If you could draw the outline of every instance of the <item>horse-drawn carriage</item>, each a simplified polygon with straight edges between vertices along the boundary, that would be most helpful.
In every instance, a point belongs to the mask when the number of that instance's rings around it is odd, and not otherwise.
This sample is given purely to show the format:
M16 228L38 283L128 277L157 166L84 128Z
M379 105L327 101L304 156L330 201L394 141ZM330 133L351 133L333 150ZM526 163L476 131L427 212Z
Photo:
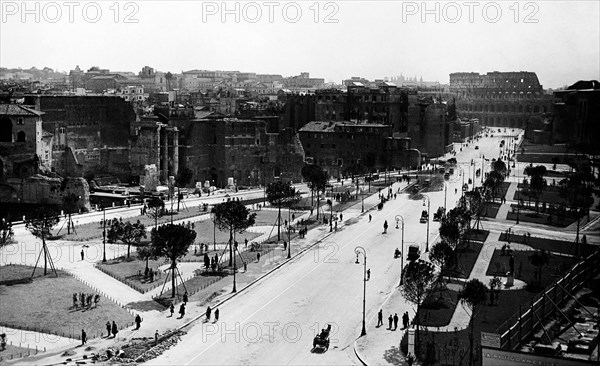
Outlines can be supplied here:
M320 348L322 348L326 350L329 348L330 341L329 340L329 335L331 330L331 326L332 325L328 324L327 328L322 329L321 333L315 336L313 340L313 349Z

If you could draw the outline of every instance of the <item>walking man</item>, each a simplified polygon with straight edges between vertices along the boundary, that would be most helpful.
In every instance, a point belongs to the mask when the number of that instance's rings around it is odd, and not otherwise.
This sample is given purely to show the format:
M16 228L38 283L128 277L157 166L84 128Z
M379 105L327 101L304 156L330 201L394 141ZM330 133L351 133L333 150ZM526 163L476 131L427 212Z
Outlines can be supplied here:
M370 213L369 215L369 223L370 223L372 219L372 215Z
M211 311L212 311L210 306L208 306L206 310L206 320L209 321L210 321L211 315Z
M81 253L81 259L83 262L84 258L84 251L82 248L80 255Z
M186 304L187 306L188 298L188 294L186 290L183 296L183 300L184 304Z
M82 333L81 337L82 345L86 344L87 342L87 335L84 329L82 329Z
M155 335L155 345L159 344L158 343L159 334L158 330L156 330Z
M388 329L391 330L392 328L393 318L391 314L390 313L388 320L389 325Z
M409 323L409 319L408 312L405 312L402 317L403 323L403 327L404 329L408 328Z
M378 320L377 327L382 326L383 324L383 313L381 308L378 313Z
M114 320L112 323L111 331L112 329L113 338L116 338L116 334L118 333L118 329L116 324Z
M215 314L215 324L219 319L219 309L215 309L214 316Z
M370 269L367 269L366 276L367 274L367 276L366 280L369 281L370 279L371 273Z
M395 313L393 318L394 326L394 330L396 330L398 325L399 318L397 314L398 313Z
M170 315L171 313L170 317L172 317L174 313L174 305L175 304L171 303L170 308Z
M182 303L180 306L179 312L180 314L180 318L183 318L185 314L185 304Z
M136 328L136 330L139 330L141 325L142 320L139 314L137 314L135 318Z
M106 324L107 334L108 332L107 337L108 338L109 338L111 334L111 325L109 320Z

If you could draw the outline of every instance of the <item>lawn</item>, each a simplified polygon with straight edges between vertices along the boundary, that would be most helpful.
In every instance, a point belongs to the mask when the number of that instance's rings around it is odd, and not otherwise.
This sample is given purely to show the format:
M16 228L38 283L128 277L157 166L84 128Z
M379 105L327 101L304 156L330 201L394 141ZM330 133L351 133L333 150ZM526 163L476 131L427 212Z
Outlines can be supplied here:
M541 287L544 288L556 280L575 264L577 260L571 257L567 257L556 255L552 255L548 264L542 267ZM535 274L536 268L529 262L529 256L535 253L535 251L512 251L515 267L515 278L523 281L529 284L533 284L536 280ZM486 274L487 276L501 275L509 270L509 256L501 256L501 250L495 249ZM507 291L508 294L514 291ZM500 296L504 296L504 291Z
M544 201L548 204L560 204L566 201L564 198L560 196L559 188L554 186L547 186L540 194L539 201L541 206ZM537 199L536 192L532 192L531 198L528 193L529 186L519 182L518 186L518 190L515 191L513 198L515 200L520 199L525 202L531 202L534 206Z
M496 202L488 202L485 206L481 215L481 217L492 218L496 218L497 215L501 204Z
M10 337L7 337L7 343L6 349L0 352L0 362L14 359L30 355L34 355L40 352L45 351L43 349L39 350L16 346L10 344L11 340Z
M535 223L545 225L549 225L559 227L566 227L574 223L577 219L567 215L563 218L548 214L538 213L521 209L521 211L518 216L520 221L524 222ZM517 212L508 212L506 219L516 221L517 217Z
M18 284L10 286L0 285L0 324L11 328L32 330L45 333L56 334L67 337L78 338L84 328L90 339L100 336L106 322L114 320L120 328L130 326L133 321L133 315L114 303L102 296L97 306L92 305L91 309L82 310L73 308L72 294L79 293L94 294L94 290L88 287L64 272L58 271L58 278L54 274L43 277L42 272L38 270L32 282L28 284ZM2 267L3 278L21 278L31 276L33 267L15 265Z
M176 287L176 296L179 302L182 298L183 295L187 290L189 298L192 298L192 300L197 300L191 297L200 291L223 278L223 277L215 275L209 275L199 274L187 280L183 283L182 285L180 281ZM170 304L173 300L171 296L172 291L170 288L164 292L157 300L160 304Z
M456 265L450 268L445 269L443 275L449 277L468 278L472 270L478 256L483 246L483 243L474 242L470 242L469 247L467 248L461 248L456 251L458 256Z
M525 244L537 249L543 249L551 252L575 255L577 254L577 248L574 242L534 237L528 237L524 235L516 235L512 233L507 237L507 233L501 233L499 240L507 242L509 238L511 243L516 243ZM580 244L581 248L581 253L584 255L589 255L599 248L594 245L586 244Z
M491 306L488 300L480 315L476 319L474 325L476 355L478 350L480 332L493 332L507 320L519 312L521 304L528 304L530 299L535 296L534 292L523 289L519 290L501 291L498 297L498 302ZM422 341L421 348L421 353L425 359L428 343L430 348L431 359L449 364L466 364L468 360L469 341L467 329L455 332L432 332L422 331L420 336ZM557 279L554 270L548 270L552 267L562 265L563 274L575 263L573 259L555 256L542 272L542 286L548 286ZM450 320L455 308L442 307L429 317L429 321L436 326L446 319ZM534 269L529 263L526 257L532 252L512 252L520 257L515 259L515 265L517 269L519 261L525 260L522 270L521 277L532 277ZM407 347L407 338L403 337L401 343L402 350L406 353ZM477 355L475 365L480 365ZM488 270L488 275L493 275L492 271ZM460 363L460 357L464 357Z
M420 325L424 326L441 327L449 324L454 312L455 307L458 303L458 292L450 289L441 289L430 293L427 297L419 312Z

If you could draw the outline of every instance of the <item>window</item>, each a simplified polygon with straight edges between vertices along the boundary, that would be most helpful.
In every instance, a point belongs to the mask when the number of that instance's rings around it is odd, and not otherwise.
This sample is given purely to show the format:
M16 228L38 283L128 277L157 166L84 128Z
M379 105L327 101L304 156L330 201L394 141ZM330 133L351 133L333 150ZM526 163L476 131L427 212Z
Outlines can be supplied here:
M21 117L19 117L17 121L17 125L24 125L24 119Z
M15 142L24 142L26 141L25 136L26 138L26 135L24 131L19 131L17 134L17 141Z

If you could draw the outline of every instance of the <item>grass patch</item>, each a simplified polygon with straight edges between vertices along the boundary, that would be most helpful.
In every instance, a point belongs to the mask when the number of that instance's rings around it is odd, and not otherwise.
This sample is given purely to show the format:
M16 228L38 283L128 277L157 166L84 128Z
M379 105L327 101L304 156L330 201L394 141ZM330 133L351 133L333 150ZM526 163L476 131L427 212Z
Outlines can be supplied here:
M552 255L548 264L542 267L541 284L541 289L548 286L565 273L578 261L571 257ZM536 280L536 267L531 264L529 260L529 256L536 252L532 251L516 251L512 250L515 266L515 278L523 281L529 284L533 284ZM486 274L487 276L501 275L505 274L509 269L509 256L501 256L501 250L495 249ZM504 295L515 291L501 292L500 297Z
M82 310L73 308L72 294L82 292L90 295L95 291L64 272L58 271L58 278L53 275L42 276L43 271L37 271L32 283L9 286L0 286L0 324L12 328L30 330L46 333L62 335L73 338L78 338L81 333L81 329L85 329L89 338L100 336L107 320L115 320L118 326L122 328L130 325L133 321L133 316L119 306L102 296L97 307ZM15 266L2 266L2 272L12 277L25 276L31 276L33 268L28 266Z
M15 345L7 344L6 349L0 351L0 362L27 356L31 355L35 355L39 352L43 352L43 349L39 350L29 348L25 347L20 347ZM7 343L12 342L11 338L7 336ZM14 341L17 342L17 340Z
M562 217L554 215L541 213L537 213L521 209L521 211L518 216L519 217L519 221L559 227L563 228L568 226L574 223L576 219L568 216ZM517 213L513 212L508 212L506 219L516 221L517 217Z
M496 202L488 202L485 206L482 213L481 212L481 217L492 218L496 218L497 215L500 207L501 207L501 204Z
M197 275L187 280L182 284L180 281L176 288L176 297L177 301L181 301L184 293L187 291L189 297L204 289L214 283L222 279L222 276L212 275L206 275L198 273ZM160 304L167 304L174 300L171 296L172 292L171 288L167 289L157 300ZM171 282L169 279L169 285Z
M450 268L446 268L443 273L444 276L453 277L464 278L464 279L468 278L473 268L481 250L484 244L475 242L471 242L469 247L462 247L457 249L457 260L456 265Z
M521 235L511 234L507 236L506 232L500 234L499 240L502 241L514 243L518 243L528 245L536 249L545 250L552 252L573 255L577 255L577 248L574 242L561 240L532 237L528 237L525 235ZM586 256L593 253L599 247L589 244L581 244L580 242L581 254Z
M485 242L489 234L489 230L473 229L470 232L469 236L469 240L472 242Z
M441 327L449 324L458 303L458 292L453 290L443 288L434 292L430 292L421 308L419 312L419 319L420 325L424 326Z
M161 271L156 271L158 267L167 263L164 258L160 258L157 260L149 260L148 263L149 268L152 268L157 274L152 283L149 278L145 278L144 274L146 266L146 261L136 258L136 256L132 256L129 260L124 257L115 258L104 263L99 262L96 266L98 269L139 292L144 293L153 289L161 284Z

